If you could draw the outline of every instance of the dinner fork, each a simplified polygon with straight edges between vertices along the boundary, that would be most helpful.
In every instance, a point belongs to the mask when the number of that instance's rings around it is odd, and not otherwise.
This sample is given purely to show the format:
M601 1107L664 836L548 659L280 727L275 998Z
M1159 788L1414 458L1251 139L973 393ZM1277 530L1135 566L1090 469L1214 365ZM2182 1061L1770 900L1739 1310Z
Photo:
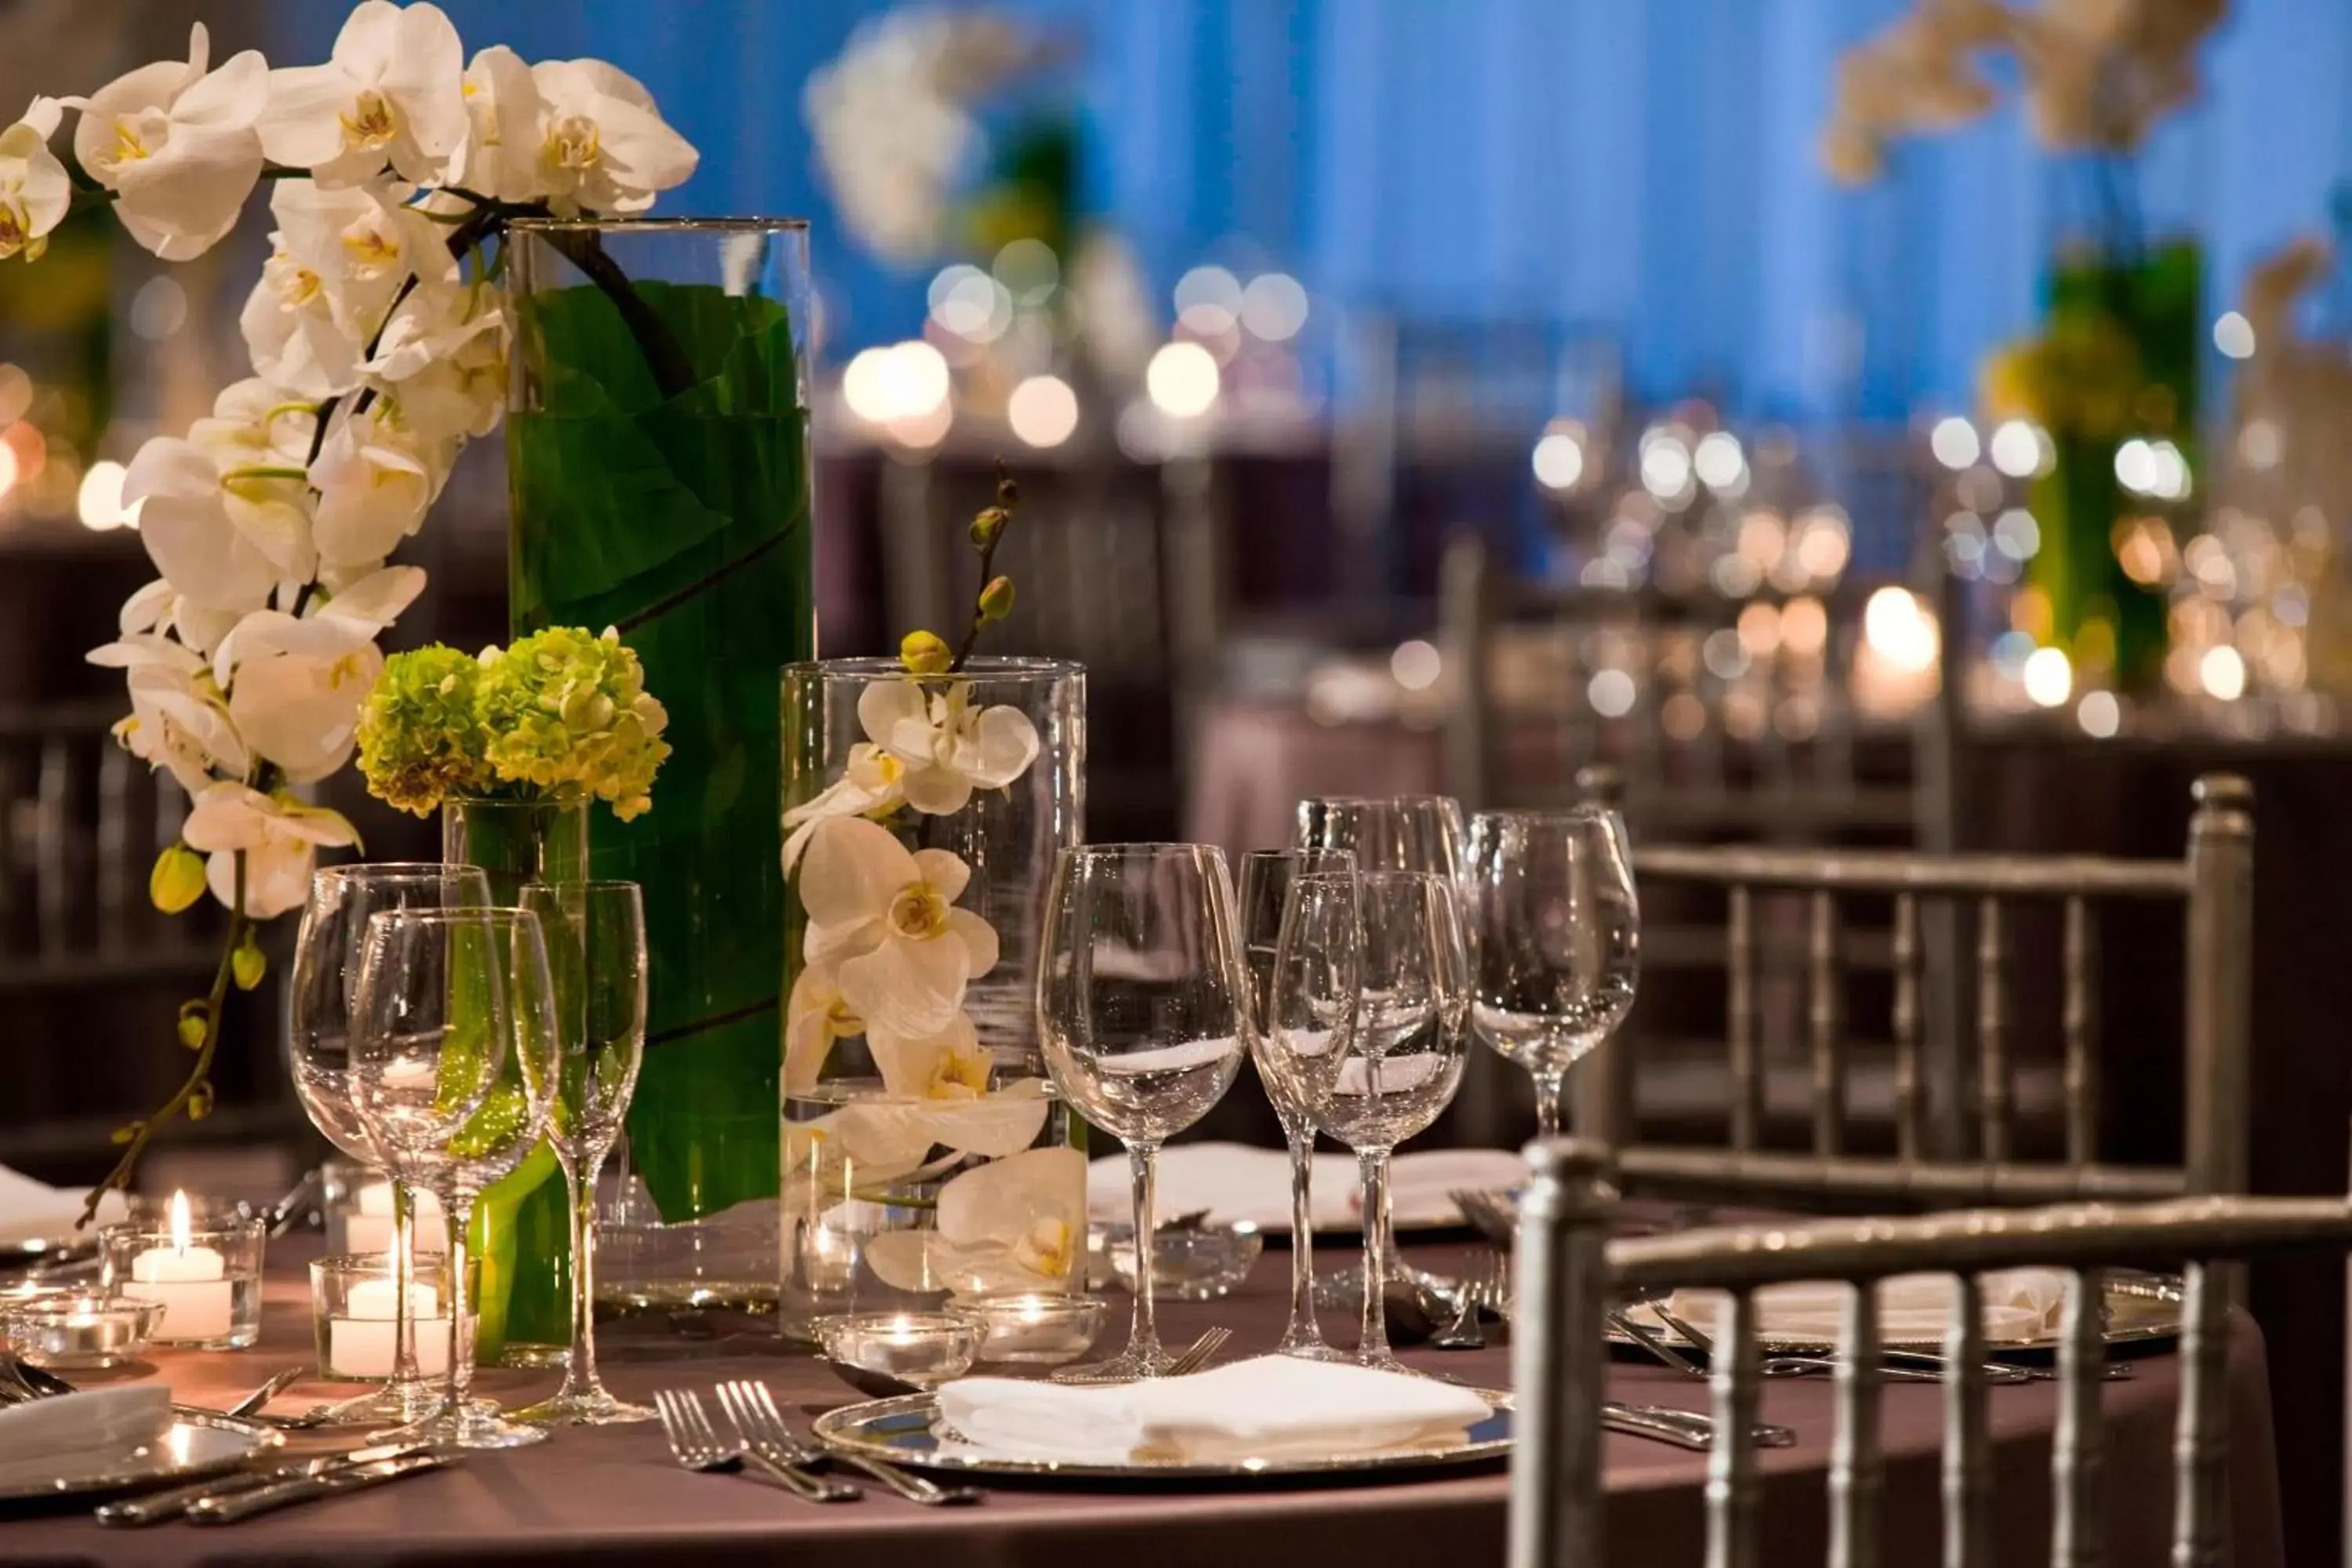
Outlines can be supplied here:
M1174 1357L1160 1375L1166 1377L1181 1376L1201 1371L1232 1337L1232 1330L1218 1325L1206 1331L1188 1347ZM1074 1386L1106 1386L1125 1384L1138 1380L1123 1376L1105 1377L1081 1373L1055 1373L1051 1379L1054 1383Z
M858 1489L810 1475L803 1470L753 1455L753 1467L744 1469L745 1452L740 1443L731 1447L721 1442L698 1395L689 1390L656 1390L655 1396L656 1409L668 1444L678 1464L688 1470L706 1473L738 1471L772 1480L803 1500L814 1503L834 1503L858 1500L863 1495Z
M754 1381L737 1381L720 1384L716 1392L720 1404L752 1453L775 1463L804 1468L828 1461L851 1467L909 1502L936 1507L980 1502L982 1494L969 1487L944 1488L893 1465L848 1451L814 1449L796 1437L783 1419L766 1384Z
M1430 1347L1440 1350L1485 1348L1485 1337L1478 1321L1482 1312L1504 1318L1508 1296L1508 1259L1498 1251L1489 1251L1475 1271L1465 1273L1455 1297L1454 1321L1429 1339Z

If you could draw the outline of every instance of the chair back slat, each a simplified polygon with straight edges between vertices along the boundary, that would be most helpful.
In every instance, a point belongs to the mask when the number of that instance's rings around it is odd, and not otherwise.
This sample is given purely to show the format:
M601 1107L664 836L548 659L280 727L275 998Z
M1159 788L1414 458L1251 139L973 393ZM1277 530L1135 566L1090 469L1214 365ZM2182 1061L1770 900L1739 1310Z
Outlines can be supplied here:
M1763 1117L1763 1081L1759 1052L1756 983L1757 952L1752 894L1745 885L1729 889L1727 917L1727 1028L1731 1098L1731 1146L1738 1151L1754 1150L1760 1143Z
M2062 1316L2059 1350L2061 1381L2059 1407L2053 1446L2053 1568L2104 1568L2104 1521L2099 1513L2106 1458L2102 1383L2105 1359L2103 1271L2095 1268L2076 1270Z
M1879 1312L1875 1288L1860 1284L1850 1291L1843 1313L1841 1339L1842 1354L1835 1373L1837 1411L1829 1482L1832 1502L1829 1568L1879 1568L1884 1557L1880 1524L1884 1488Z
M1603 1163L1595 1145L1558 1142L1543 1146L1538 1167L1558 1177L1535 1181L1523 1196L1513 1273L1517 1314L1536 1331L1513 1336L1514 1440L1511 1448L1507 1560L1510 1568L1581 1568L1604 1563L1601 1408L1608 1376L1604 1341L1609 1284L1608 1234L1616 1194L1602 1178Z
M1907 1162L1920 1158L1925 1153L1925 1099L1922 1074L1922 953L1918 902L1916 896L1907 892L1896 895L1893 917L1892 940L1894 979L1891 1023L1895 1047L1895 1116L1898 1158Z
M2062 1028L2064 1056L2063 1088L2065 1110L2066 1158L2070 1163L2085 1163L2097 1158L2100 1087L2096 991L2098 963L2097 932L2085 900L2078 895L2065 900L2063 920Z
M2181 1350L2181 1389L2176 1418L2175 1522L2171 1568L2227 1568L2227 1456L2229 1438L2226 1369L2228 1337L2225 1314L2232 1289L2225 1266L2197 1259L2185 1268Z
M2188 864L2192 888L2188 908L2185 1046L2187 1074L2189 1191L2202 1193L2240 1193L2247 1188L2250 1052L2246 1048L2251 1016L2253 837L2251 785L2235 775L2207 775L2194 785L2199 806L2191 820Z
M1753 1291L1737 1287L1727 1292L1714 1323L1709 1371L1717 1438L1709 1451L1706 1497L1708 1522L1707 1568L1758 1568L1761 1561L1761 1487L1759 1447L1745 1437L1759 1420L1761 1374Z
M1990 1547L1991 1483L1981 1285L1976 1273L1963 1273L1958 1277L1946 1338L1944 1382L1945 1416L1942 1489L1944 1508L1944 1568L1992 1568Z
M1825 889L1812 893L1810 902L1809 952L1810 987L1809 1015L1812 1063L1813 1149L1825 1158L1843 1152L1846 1114L1847 1077L1843 973L1839 910L1835 895Z
M1988 896L1979 901L1978 921L1978 1022L1979 1145L1983 1159L1997 1164L2011 1155L2013 1079L2010 1059L2009 991L2003 907L1998 898Z

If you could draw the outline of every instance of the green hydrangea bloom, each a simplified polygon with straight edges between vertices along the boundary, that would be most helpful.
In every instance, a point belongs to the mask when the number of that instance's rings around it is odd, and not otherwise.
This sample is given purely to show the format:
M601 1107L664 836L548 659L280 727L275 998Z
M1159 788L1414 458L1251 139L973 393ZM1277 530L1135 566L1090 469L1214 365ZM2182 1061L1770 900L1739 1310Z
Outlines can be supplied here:
M600 637L578 628L557 627L522 637L501 654L485 654L476 702L477 717L488 738L486 757L499 780L561 799L591 796L606 801L625 822L649 808L653 775L672 749L658 738L667 722L666 710L645 689L641 662L610 628Z
M393 805L423 817L436 812L448 795L483 794L496 780L486 756L488 740L478 713L477 700L482 668L478 660L457 650L436 645L391 656L362 710L357 731L360 763L371 792Z

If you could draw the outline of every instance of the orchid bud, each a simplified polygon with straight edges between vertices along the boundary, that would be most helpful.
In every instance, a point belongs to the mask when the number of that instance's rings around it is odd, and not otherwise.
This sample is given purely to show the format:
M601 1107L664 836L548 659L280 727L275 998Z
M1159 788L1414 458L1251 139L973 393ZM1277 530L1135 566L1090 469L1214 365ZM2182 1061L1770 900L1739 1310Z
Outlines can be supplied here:
M205 1120L214 1108L215 1092L209 1082L201 1082L190 1090L185 1105L185 1113L191 1121Z
M902 641L899 652L900 661L910 673L919 676L940 675L948 672L953 661L952 651L945 641L934 633L919 630L907 634Z
M178 913L187 909L202 896L207 887L205 860L182 844L174 843L160 852L151 874L150 888L151 902L164 913Z
M985 508L976 514L970 527L969 537L973 547L983 552L992 548L1009 520L1009 513L1001 506Z
M1009 509L1016 505L1019 499L1019 491L1016 482L1008 475L1000 474L996 488L998 508Z
M177 1037L184 1046L192 1050L200 1050L205 1043L208 1026L206 1017L202 1012L184 1013L177 1023Z
M267 969L266 956L254 940L252 932L248 930L244 940L231 953L232 978L240 991L251 992L262 982Z
M981 618L986 622L1001 621L1008 617L1013 607L1015 596L1014 584L1009 576L1000 575L992 580L982 592L978 600L978 608Z

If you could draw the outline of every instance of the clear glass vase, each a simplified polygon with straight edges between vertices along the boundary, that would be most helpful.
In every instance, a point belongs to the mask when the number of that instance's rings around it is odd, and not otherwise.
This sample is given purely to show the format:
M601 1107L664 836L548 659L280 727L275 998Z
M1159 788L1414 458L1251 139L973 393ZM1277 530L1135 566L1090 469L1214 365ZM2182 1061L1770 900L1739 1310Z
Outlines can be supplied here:
M847 659L789 665L782 675L790 924L781 1247L783 1331L799 1336L821 1315L930 1306L949 1298L1007 1290L1059 1291L1084 1288L1085 1127L1052 1092L1036 1036L1034 996L1043 907L1058 852L1082 840L1086 678L1080 666L1045 659L977 658L954 676L914 680L892 659ZM887 947L926 965L943 942L993 948L993 962L950 992L898 978Z
M570 1338L570 1236L564 1188L551 1147L543 1142L509 1174L486 1191L478 1204L467 1245L479 1268L477 1361L510 1366L542 1367L562 1363ZM521 802L503 799L461 798L446 801L442 810L443 860L484 868L497 906L518 906L524 886L585 879L590 863L589 802Z
M648 1040L598 1269L606 1301L653 1307L772 1303L778 1182L779 957L785 946L784 888L777 873L781 753L774 671L815 651L808 416L813 309L806 225L789 219L517 221L509 229L506 291L515 331L508 447L511 488L509 619L517 635L551 626L615 626L668 713L669 756L644 816L599 826L594 874L643 887L649 963Z

